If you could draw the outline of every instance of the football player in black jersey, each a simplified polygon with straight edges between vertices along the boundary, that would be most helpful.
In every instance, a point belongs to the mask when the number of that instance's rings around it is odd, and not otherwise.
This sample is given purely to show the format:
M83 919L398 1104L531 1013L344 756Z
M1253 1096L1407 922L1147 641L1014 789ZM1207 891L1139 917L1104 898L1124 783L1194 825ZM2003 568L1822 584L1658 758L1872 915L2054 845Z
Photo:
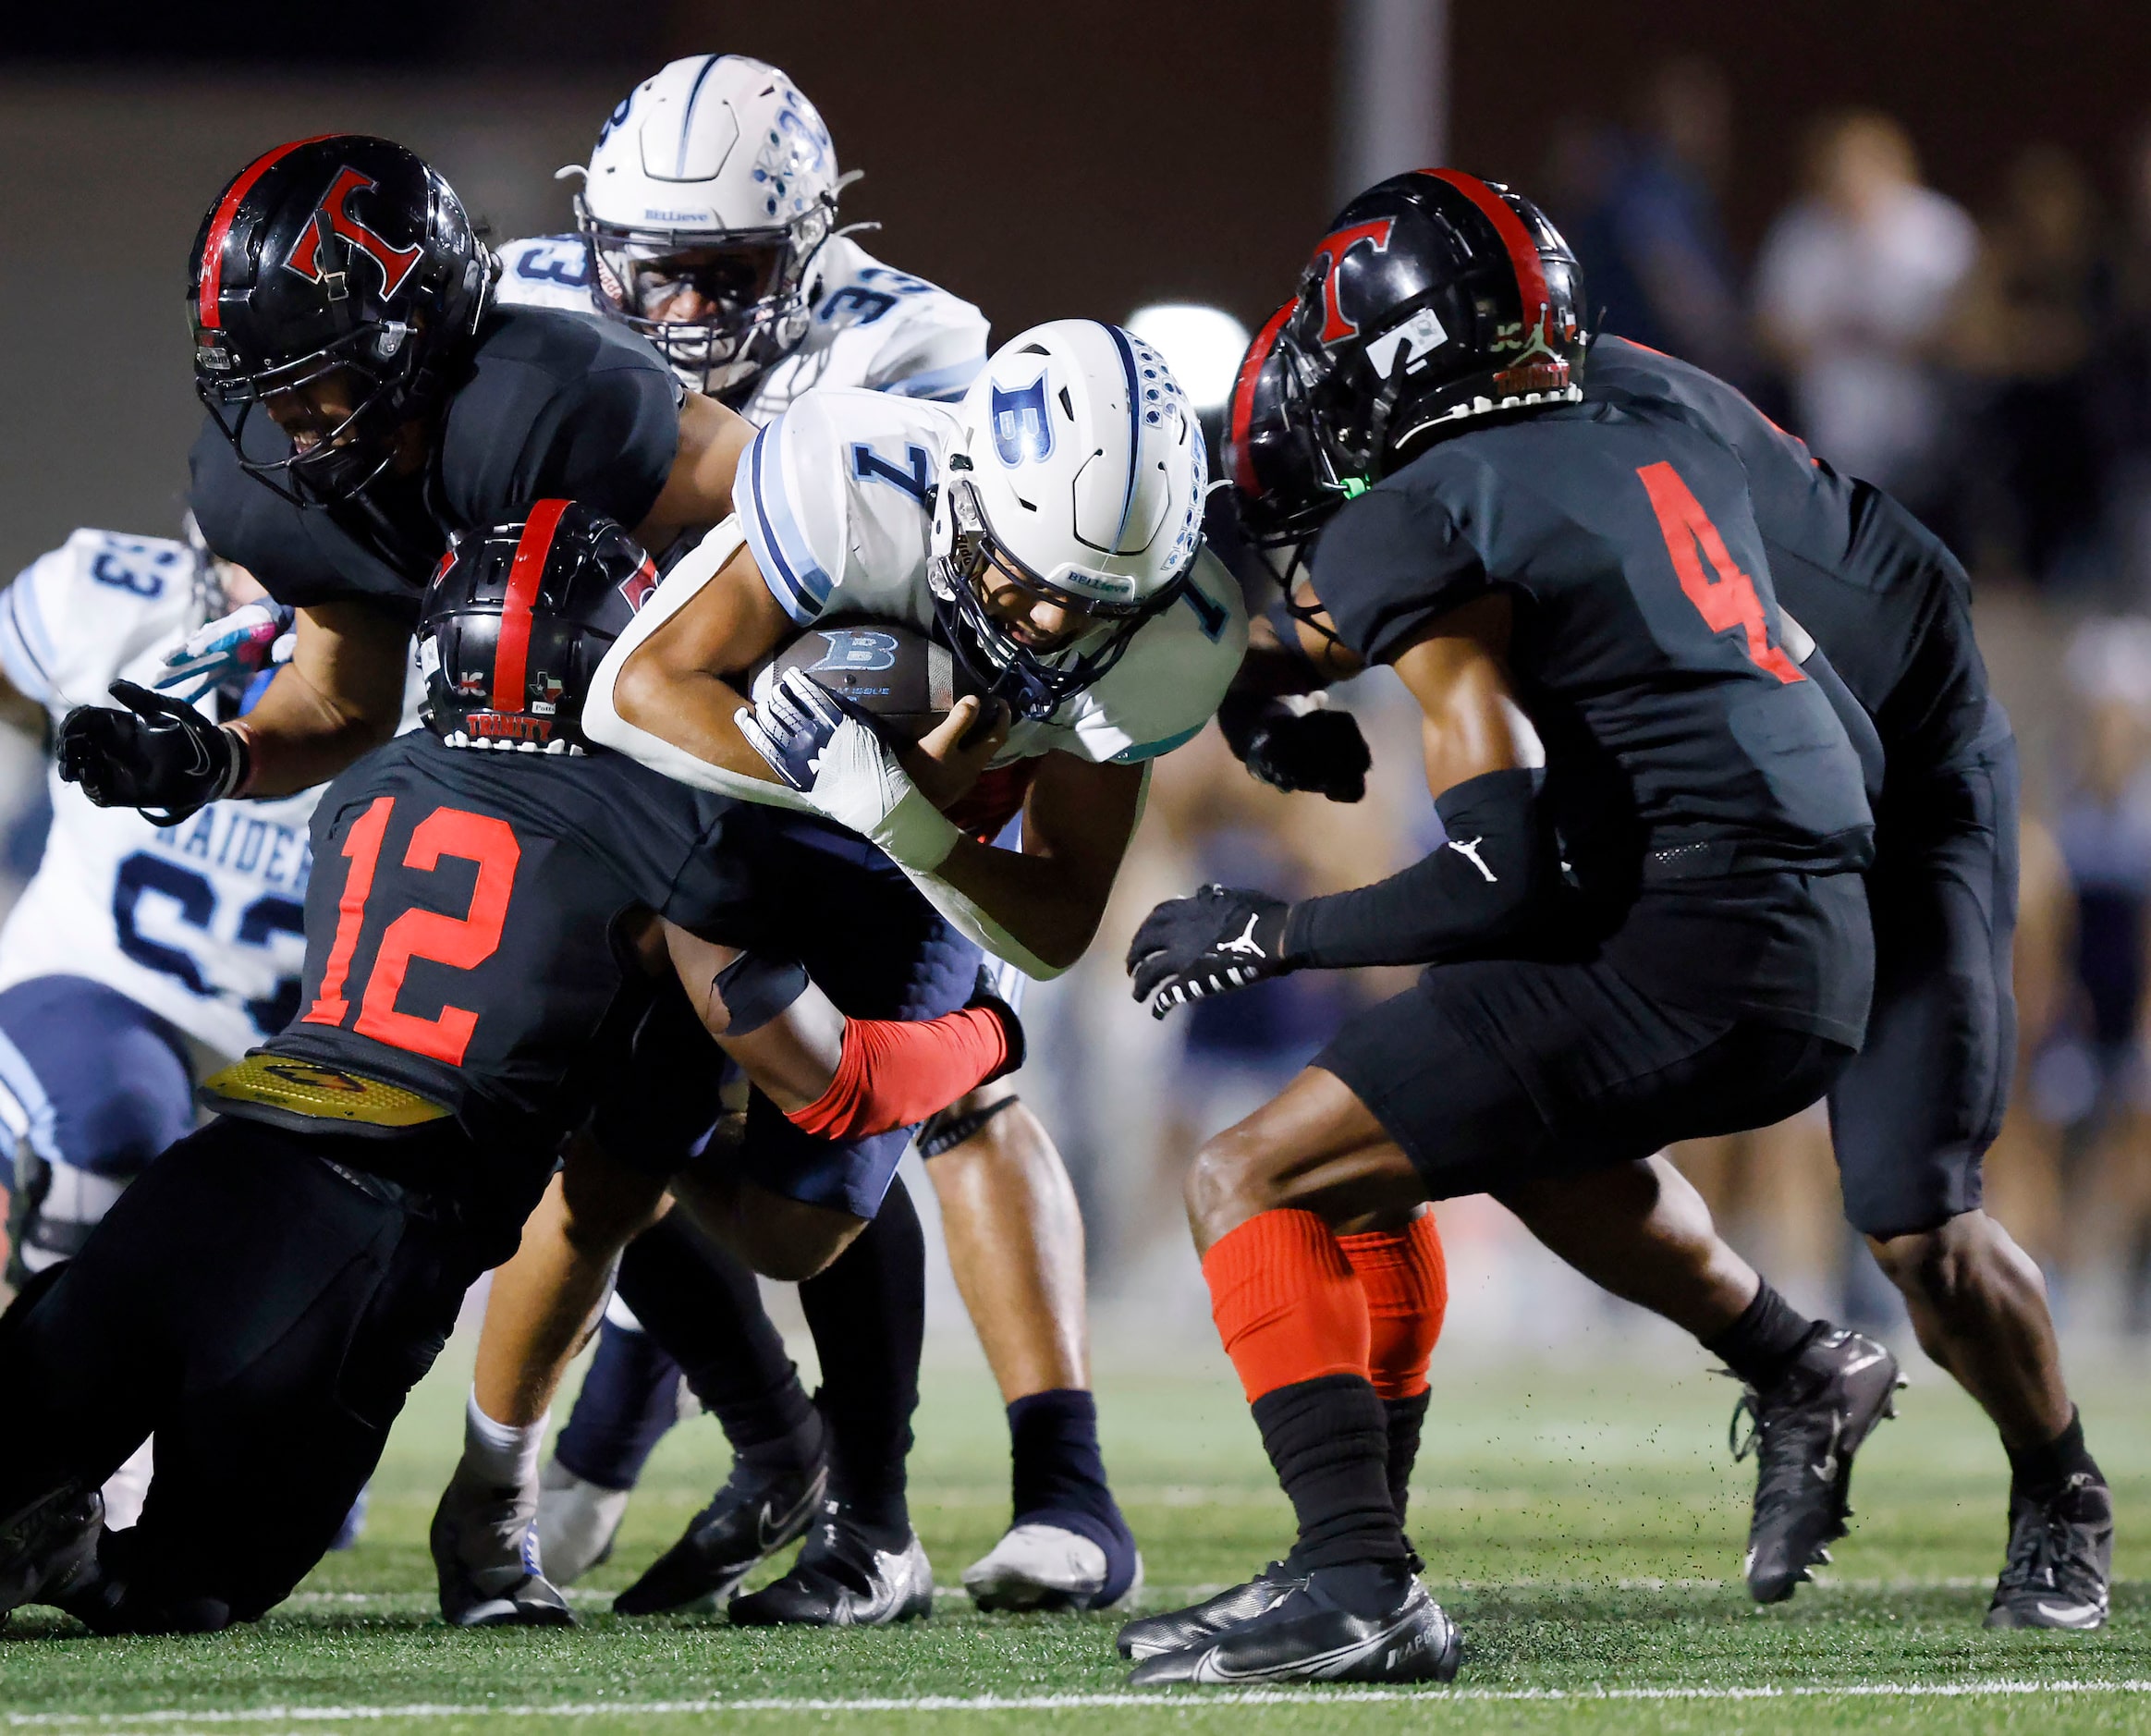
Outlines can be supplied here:
M683 1005L795 1127L834 1140L913 1124L1021 1058L1013 1018L992 1001L917 1024L846 1019L808 979L771 926L767 810L682 787L617 756L584 753L581 688L630 610L648 562L615 524L566 502L546 501L513 526L460 538L437 577L426 622L430 729L400 737L336 780L316 808L300 1014L282 1034L204 1086L219 1117L163 1155L71 1260L42 1273L0 1319L0 1371L29 1424L0 1436L0 1612L29 1600L57 1604L101 1632L208 1631L255 1618L282 1599L327 1547L403 1402L445 1340L468 1285L511 1253L561 1143L649 1021ZM865 1220L788 1198L783 1177L748 1166L729 1179L727 1229L802 1270L832 1257ZM451 1620L572 1619L534 1571L453 1575L443 1566ZM153 1430L158 1464L141 1524L104 1534L96 1489Z
M1416 989L1353 1019L1277 1100L1203 1147L1187 1191L1218 1325L1301 1524L1289 1559L1217 1600L1124 1630L1138 1681L1444 1679L1456 1669L1456 1632L1419 1587L1402 1531L1369 1314L1381 1288L1350 1243L1384 1230L1400 1244L1426 1200L1486 1191L1514 1204L1558 1250L1591 1239L1624 1255L1601 1280L1687 1326L1747 1381L1764 1452L1750 1577L1758 1595L1784 1596L1840 1525L1850 1458L1891 1400L1897 1365L1878 1344L1801 1317L1717 1236L1698 1196L1654 1153L1674 1139L1776 1120L1822 1095L1862 1040L1874 960L1861 873L1872 855L1872 819L1840 684L1788 652L1738 455L1669 413L1583 402L1579 274L1565 245L1530 202L1462 174L1434 170L1387 181L1346 208L1244 365L1232 419L1233 464L1257 535L1317 540L1303 597L1271 647L1276 687L1310 688L1369 664L1389 664L1419 703L1444 842L1424 861L1371 887L1298 903L1219 886L1158 907L1129 950L1136 993L1157 1011L1298 968L1427 962Z
M518 520L540 497L573 497L629 526L653 549L730 515L735 469L754 428L721 403L685 390L655 348L617 324L577 313L494 305L493 263L448 185L410 151L378 138L336 134L279 146L234 177L205 214L189 262L196 385L210 415L192 453L193 504L209 545L255 572L275 599L298 609L295 655L247 720L213 728L188 707L138 691L118 709L82 706L61 724L58 765L96 801L182 814L226 795L287 793L330 777L397 727L410 626L428 575L456 532ZM830 1321L864 1320L822 1349L833 1458L865 1531L844 1534L863 1560L905 1548L902 1467L923 1309L923 1241L903 1213L888 1212L818 1284ZM850 909L876 943L832 963L831 995L871 1017L911 1017L949 1010L971 991L977 954L864 843L817 841L807 827L794 837L798 871L779 877L788 896ZM980 1112L942 1131L948 1145L984 1140L1006 1161L980 1164L969 1204L983 1228L964 1244L1081 1271L1072 1195L1032 1187L1040 1154L1015 1137L1030 1117ZM683 1136L684 1119L665 1113L662 1082L616 1094L624 1112L601 1123L616 1141ZM1081 1342L1080 1320L1026 1321L1029 1340ZM824 1453L817 1415L793 1392L795 1431ZM784 1364L770 1330L747 1374ZM519 1558L522 1527L502 1522L501 1561ZM750 1136L777 1148L794 1138L776 1119ZM1063 1281L1045 1300L1057 1305L1082 1292ZM840 1164L825 1180L840 1192L849 1171ZM1101 1471L1091 1493L1109 1510Z
M1981 1401L1998 1429L2011 1469L2008 1559L1986 1617L1988 1626L2085 1628L2104 1623L2111 1546L2111 1498L2069 1397L2038 1269L1981 1206L1981 1161L2001 1120L2015 1056L2011 948L2016 906L2016 752L2006 715L1991 694L1972 628L1969 579L1947 547L1881 489L1838 471L1764 416L1737 389L1689 364L1603 332L1593 338L1582 383L1584 402L1635 403L1687 421L1740 454L1779 605L1816 642L1875 726L1888 764L1877 812L1877 858L1867 877L1876 949L1876 992L1862 1052L1840 1074L1828 1100L1847 1213L1904 1296L1923 1348ZM1298 714L1256 691L1236 701L1249 721L1236 745L1255 774L1286 789L1323 789L1363 775L1366 751L1343 713ZM1247 377L1238 453L1260 469L1256 379ZM1565 1252L1585 1268L1618 1251L1586 1239ZM1377 338L1395 320L1372 314L1362 324Z
M1985 1620L1989 1627L2097 1628L2107 1619L2112 1501L2070 1399L2039 1268L1982 1208L1981 1163L2001 1123L2015 1056L2011 955L2017 898L2017 761L2009 718L1992 695L1972 628L1969 578L1944 544L1879 488L1841 474L1766 418L1735 389L1693 365L1603 334L1592 345L1583 385L1586 402L1646 403L1684 418L1740 453L1778 600L1815 640L1875 723L1887 758L1875 863L1867 876L1876 952L1876 994L1862 1053L1842 1071L1828 1099L1847 1216L1903 1295L1922 1348L1981 1402L1998 1430L2011 1470L2008 1558Z

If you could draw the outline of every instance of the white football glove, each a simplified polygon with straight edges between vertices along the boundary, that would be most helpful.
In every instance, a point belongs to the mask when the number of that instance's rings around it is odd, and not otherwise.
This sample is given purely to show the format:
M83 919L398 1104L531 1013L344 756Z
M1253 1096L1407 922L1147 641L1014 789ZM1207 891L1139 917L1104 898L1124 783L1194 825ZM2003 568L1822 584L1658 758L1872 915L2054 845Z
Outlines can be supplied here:
M800 669L788 670L753 706L737 711L733 719L749 743L789 786L801 791L825 816L871 840L903 869L931 874L951 852L960 834L915 786L863 712L826 691Z
M178 691L178 696L191 702L221 685L242 686L261 670L289 660L295 642L294 610L271 601L259 599L197 629L179 647L168 654L155 686L160 691Z

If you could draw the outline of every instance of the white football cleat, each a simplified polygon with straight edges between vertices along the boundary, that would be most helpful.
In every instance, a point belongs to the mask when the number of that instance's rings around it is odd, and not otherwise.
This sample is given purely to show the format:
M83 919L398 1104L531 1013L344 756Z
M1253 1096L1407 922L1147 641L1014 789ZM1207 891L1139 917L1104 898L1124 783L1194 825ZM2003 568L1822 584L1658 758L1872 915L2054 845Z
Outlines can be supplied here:
M569 1585L609 1559L632 1491L610 1489L584 1479L553 1458L542 1468L536 1522L541 1558L555 1585Z
M574 1618L563 1596L544 1572L536 1527L534 1495L512 1485L495 1486L469 1478L460 1465L434 1514L429 1538L444 1618L454 1627L574 1625Z
M1057 1525L1033 1522L1014 1524L988 1554L964 1570L962 1583L980 1610L987 1611L1106 1608L1133 1595L1143 1583L1141 1558L1136 1556L1131 1582L1108 1596L1109 1565L1106 1550L1089 1537Z

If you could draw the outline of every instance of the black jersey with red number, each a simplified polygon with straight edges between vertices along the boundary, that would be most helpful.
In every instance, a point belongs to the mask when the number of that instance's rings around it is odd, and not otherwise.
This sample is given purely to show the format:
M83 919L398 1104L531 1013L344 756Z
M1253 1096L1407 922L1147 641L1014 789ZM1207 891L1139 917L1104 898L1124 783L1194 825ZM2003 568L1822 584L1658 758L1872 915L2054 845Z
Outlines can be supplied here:
M1752 502L1778 599L1813 636L1875 721L1889 761L1890 793L1894 799L1908 778L1969 762L1987 718L1987 675L1973 633L1969 577L1944 544L1880 488L1837 471L1763 415L1736 388L1696 367L1618 337L1601 337L1592 345L1584 383L1585 400L1649 407L1681 417L1738 452L1746 469Z
M570 498L631 527L648 516L676 457L681 389L673 372L650 345L611 321L561 311L513 308L489 315L448 398L427 467L419 475L378 480L357 500L324 509L302 508L246 473L223 432L207 421L191 452L191 506L211 549L251 570L278 601L299 607L359 596L414 620L423 589L453 531L514 522L539 498ZM250 457L272 461L287 456L290 443L258 411L245 424Z
M583 1115L614 1045L646 1006L652 982L625 951L620 918L650 910L704 937L745 946L754 938L752 890L755 845L775 811L689 789L618 755L562 756L450 750L423 729L403 735L343 773L324 792L312 818L313 873L306 907L307 952L297 1020L265 1047L403 1086L451 1109L477 1138L554 1138Z
M1864 866L1873 833L1857 757L1822 690L1781 650L1768 570L1738 455L1678 418L1645 408L1583 403L1445 438L1339 511L1315 548L1313 585L1347 644L1369 662L1387 662L1439 617L1490 593L1512 599L1511 677L1546 750L1546 789L1571 865L1585 886L1634 885L1645 856L1713 845L1745 866L1827 873Z

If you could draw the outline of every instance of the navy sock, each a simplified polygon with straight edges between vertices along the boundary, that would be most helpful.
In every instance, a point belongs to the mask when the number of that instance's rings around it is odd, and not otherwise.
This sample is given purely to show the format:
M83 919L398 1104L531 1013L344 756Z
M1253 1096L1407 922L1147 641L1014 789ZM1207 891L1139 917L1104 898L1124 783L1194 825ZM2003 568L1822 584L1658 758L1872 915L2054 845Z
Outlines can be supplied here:
M718 1420L737 1457L771 1471L804 1471L820 1456L821 1426L774 1324L768 1319L753 1274L676 1210L632 1242L621 1263L620 1296L679 1365L695 1398Z
M678 1418L678 1365L645 1333L628 1329L608 1319L601 1324L595 1353L567 1424L556 1444L555 1458L570 1472L591 1483L614 1490L631 1489L658 1442Z
M1032 1522L1054 1524L1094 1541L1106 1555L1106 1581L1095 1597L1101 1607L1117 1601L1131 1584L1140 1564L1133 1537L1109 1489L1097 1437L1095 1400L1088 1390L1054 1389L1020 1398L1006 1407L1011 1443L1012 1510L1015 1523Z
M823 1386L816 1401L827 1427L833 1492L843 1501L852 1521L879 1547L900 1548L911 1534L906 1495L911 1415L916 1409L924 1310L924 1242L916 1209L901 1179L893 1182L874 1219L824 1272L800 1285L800 1298L822 1363Z

